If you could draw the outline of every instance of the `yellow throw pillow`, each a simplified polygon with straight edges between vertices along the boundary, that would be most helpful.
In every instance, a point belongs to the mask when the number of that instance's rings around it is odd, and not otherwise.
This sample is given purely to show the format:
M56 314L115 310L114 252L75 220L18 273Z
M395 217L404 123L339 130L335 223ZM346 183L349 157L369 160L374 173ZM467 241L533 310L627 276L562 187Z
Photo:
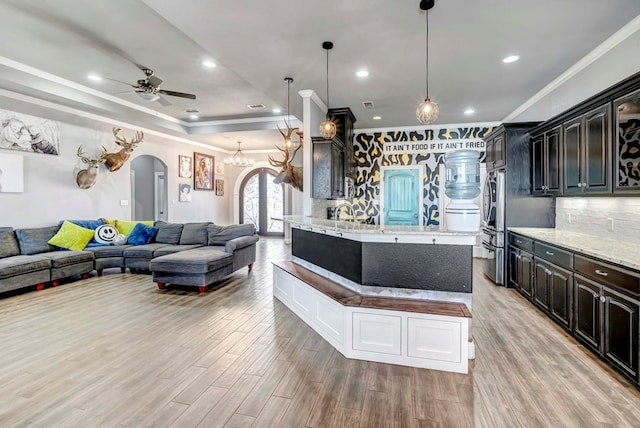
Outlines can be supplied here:
M78 226L70 222L65 220L58 231L48 242L50 244L62 248L78 251L83 250L89 242L94 237L94 230L89 229Z
M154 227L154 221L135 221L115 220L115 225L119 232L124 235L129 236L131 232L137 223L141 223L147 226Z

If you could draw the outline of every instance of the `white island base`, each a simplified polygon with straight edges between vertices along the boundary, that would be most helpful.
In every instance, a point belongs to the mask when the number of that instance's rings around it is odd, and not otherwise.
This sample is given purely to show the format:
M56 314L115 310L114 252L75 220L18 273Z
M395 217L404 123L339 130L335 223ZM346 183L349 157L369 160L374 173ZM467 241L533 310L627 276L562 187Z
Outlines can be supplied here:
M361 295L292 262L274 263L273 276L273 295L297 315L341 353L348 358L468 374L470 312L463 303L422 301Z

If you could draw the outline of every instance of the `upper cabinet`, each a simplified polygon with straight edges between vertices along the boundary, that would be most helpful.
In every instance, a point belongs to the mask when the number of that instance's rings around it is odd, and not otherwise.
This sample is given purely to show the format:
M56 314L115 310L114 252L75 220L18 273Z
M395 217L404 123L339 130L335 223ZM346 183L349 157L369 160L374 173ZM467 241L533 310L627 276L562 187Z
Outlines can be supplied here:
M340 199L345 197L345 177L354 177L353 132L353 125L356 119L349 108L330 109L329 114L336 121L337 129L336 135L332 140L327 140L317 137L313 137L313 150L312 197L320 199Z
M499 169L505 167L506 163L506 136L504 132L494 134L486 140L486 148L485 161L487 170Z
M568 195L574 193L611 193L610 168L611 162L610 115L610 105L606 104L568 121L563 124L563 151L564 161L563 192Z
M532 193L537 196L559 195L570 196L603 195L640 195L640 73L637 73L534 128L531 132L532 155L531 159L532 173Z
M536 135L532 138L532 193L535 195L556 195L560 194L562 189L561 182L561 164L562 160L561 153L562 127L558 126L542 134Z
M613 190L617 193L636 192L640 189L640 90L614 100L613 107L615 114L615 125L614 134L615 138L613 143L615 160L613 165L615 189Z

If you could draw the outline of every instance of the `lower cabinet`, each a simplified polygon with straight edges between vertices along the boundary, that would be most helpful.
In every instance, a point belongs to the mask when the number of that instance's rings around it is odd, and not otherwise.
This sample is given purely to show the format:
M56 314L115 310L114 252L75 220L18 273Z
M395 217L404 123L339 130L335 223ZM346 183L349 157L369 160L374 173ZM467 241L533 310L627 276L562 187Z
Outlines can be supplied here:
M575 273L575 337L587 345L632 379L638 381L638 333L640 302L630 298L603 285Z
M536 257L535 263L533 301L536 305L569 331L571 329L572 315L573 276L572 272Z
M534 265L533 260L533 255L514 247L509 247L509 279L510 285L517 289L525 297L531 300L533 293L533 269Z

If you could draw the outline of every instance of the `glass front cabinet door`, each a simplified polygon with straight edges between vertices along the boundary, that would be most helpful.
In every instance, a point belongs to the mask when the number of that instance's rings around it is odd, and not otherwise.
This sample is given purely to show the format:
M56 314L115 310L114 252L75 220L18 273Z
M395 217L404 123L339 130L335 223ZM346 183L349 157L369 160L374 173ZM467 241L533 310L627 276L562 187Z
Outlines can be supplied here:
M620 193L640 191L640 91L637 91L618 99L614 102L615 126L614 154L615 158L614 169L614 191Z

